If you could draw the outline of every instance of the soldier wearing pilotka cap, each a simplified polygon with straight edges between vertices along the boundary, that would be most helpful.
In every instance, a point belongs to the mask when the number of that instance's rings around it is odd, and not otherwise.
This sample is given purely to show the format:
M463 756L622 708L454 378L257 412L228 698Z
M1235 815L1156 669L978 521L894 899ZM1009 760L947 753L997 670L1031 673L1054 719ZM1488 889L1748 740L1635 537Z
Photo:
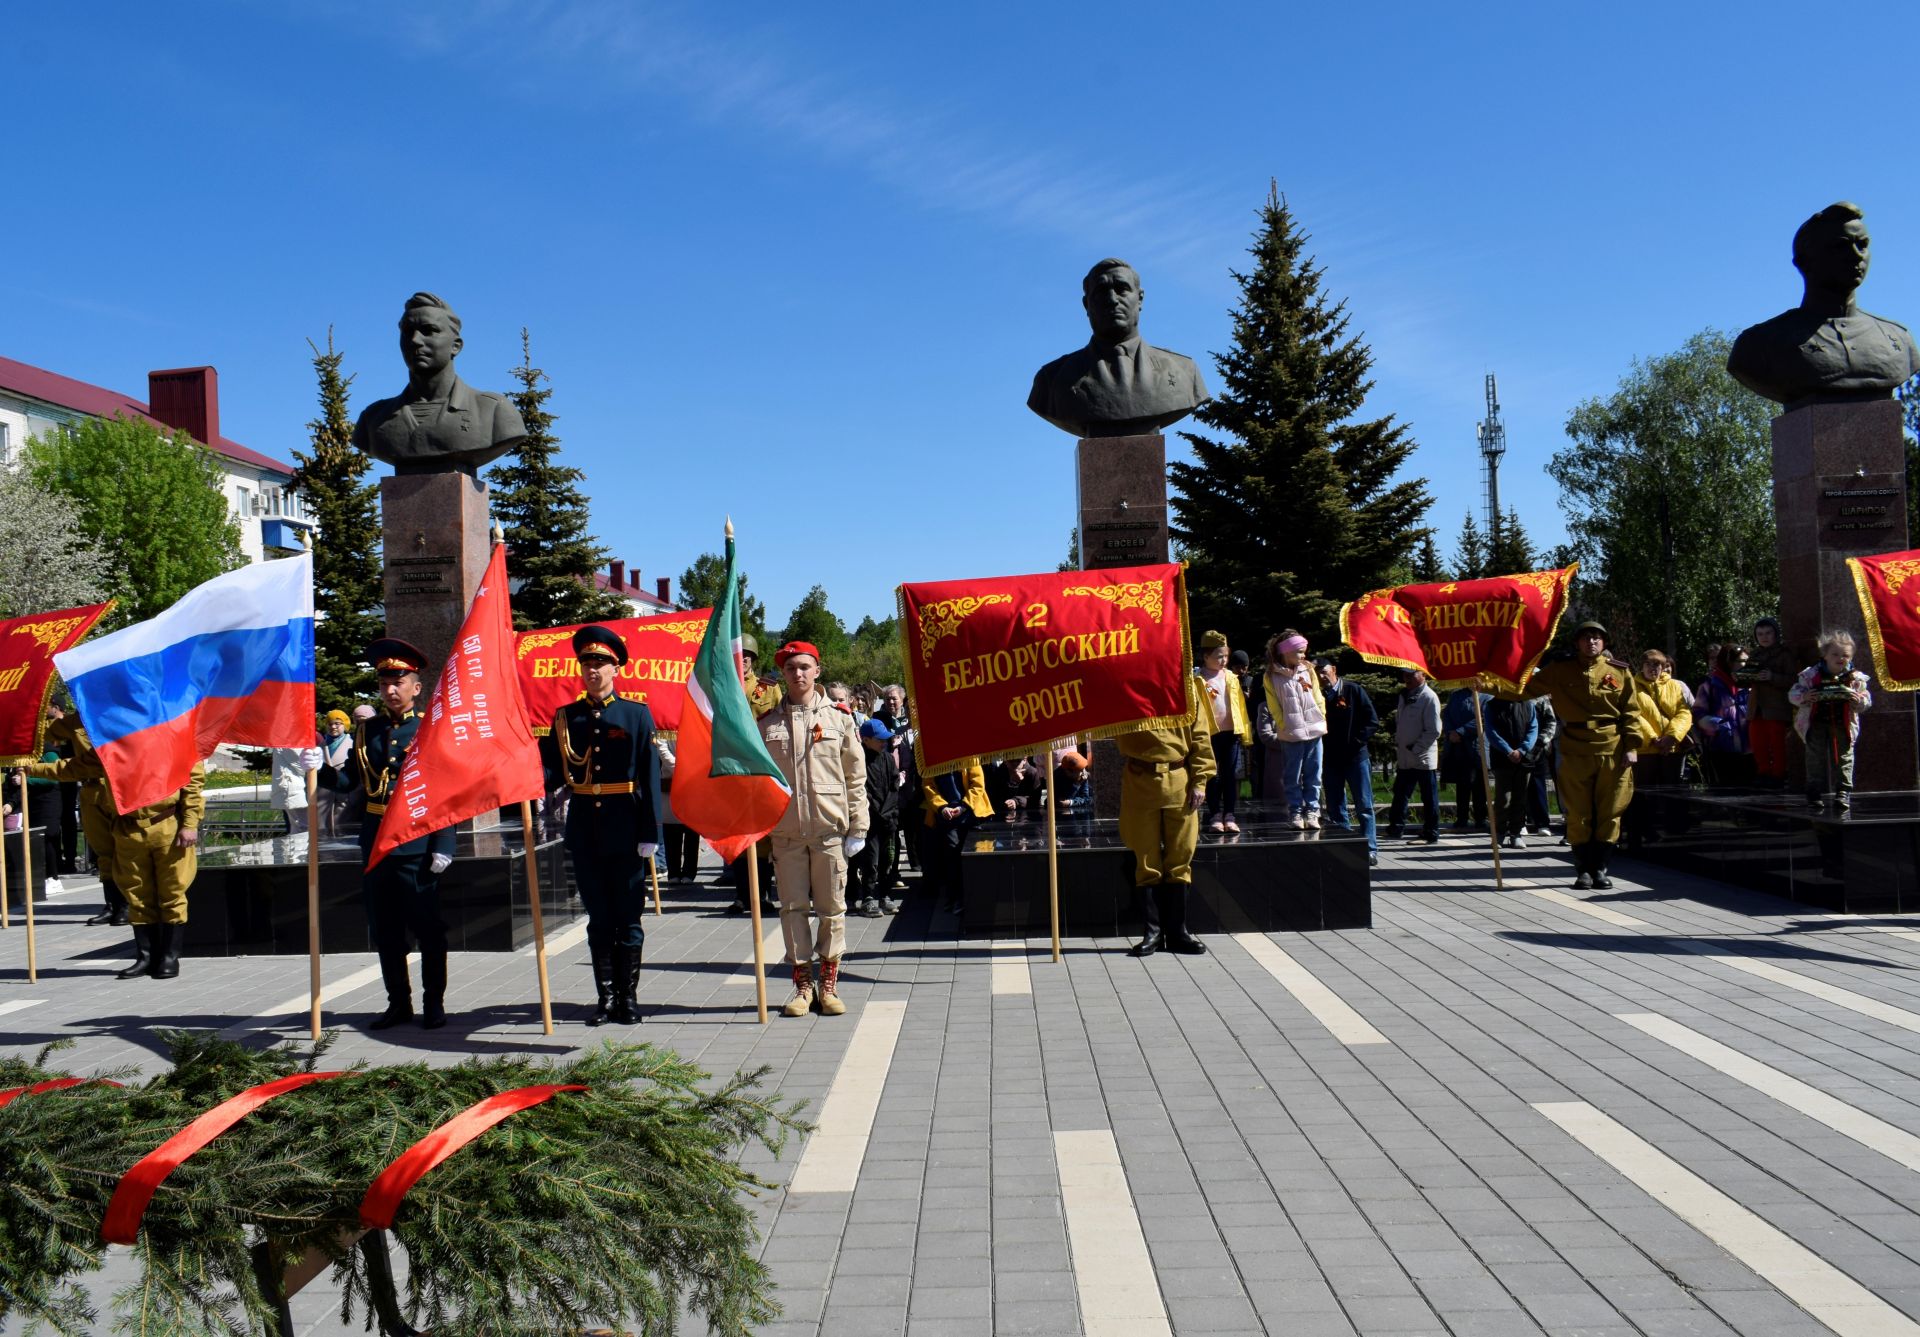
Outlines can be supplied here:
M363 872L363 895L388 1001L385 1011L370 1023L370 1029L383 1030L414 1018L407 955L409 933L417 941L421 959L423 1028L436 1029L445 1025L444 995L447 983L447 933L439 909L438 878L453 861L455 835L449 826L414 839L391 850L378 865ZM425 653L403 640L388 637L373 641L367 651L376 673L383 709L359 723L343 766L319 765L318 784L340 793L363 790L359 840L364 860L370 856L422 717L415 707L422 687L421 672L427 661Z
M653 744L654 722L649 708L638 699L621 696L616 687L618 671L629 659L623 640L609 628L597 625L580 628L571 640L586 684L582 697L561 707L541 748L549 790L565 785L570 792L564 841L588 919L587 936L597 998L588 1025L637 1023L637 990L644 944L645 863L655 854L660 839L658 758Z

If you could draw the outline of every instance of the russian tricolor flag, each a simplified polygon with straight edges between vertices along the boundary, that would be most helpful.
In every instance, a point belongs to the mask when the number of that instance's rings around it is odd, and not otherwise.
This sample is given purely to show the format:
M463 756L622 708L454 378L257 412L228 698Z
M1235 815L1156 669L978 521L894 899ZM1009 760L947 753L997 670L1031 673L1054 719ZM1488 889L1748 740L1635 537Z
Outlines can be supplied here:
M311 747L315 739L315 666L312 556L307 552L296 557L253 564L201 584L159 616L70 649L54 658L104 766L116 807L123 813L166 799L188 782L192 766L224 742L260 747Z

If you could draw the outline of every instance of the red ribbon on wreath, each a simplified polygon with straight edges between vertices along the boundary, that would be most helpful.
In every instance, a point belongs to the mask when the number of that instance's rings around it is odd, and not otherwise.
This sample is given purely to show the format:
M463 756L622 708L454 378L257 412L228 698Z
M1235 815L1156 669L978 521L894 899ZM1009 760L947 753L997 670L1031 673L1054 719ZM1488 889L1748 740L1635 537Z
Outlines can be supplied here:
M0 1091L0 1108L5 1106L21 1096L38 1094L96 1082L101 1085L119 1087L123 1084L105 1079L88 1079L69 1077L49 1080L32 1086L12 1088Z
M369 1229L390 1229L403 1197L420 1178L496 1124L515 1113L541 1103L562 1092L588 1089L584 1084L531 1086L510 1090L485 1099L460 1112L415 1143L388 1166L369 1187L358 1210L362 1224Z
M205 1112L136 1163L119 1179L101 1225L101 1238L111 1244L133 1244L146 1209L155 1191L173 1170L237 1122L272 1099L315 1082L348 1075L343 1072L313 1072L290 1075L243 1091Z

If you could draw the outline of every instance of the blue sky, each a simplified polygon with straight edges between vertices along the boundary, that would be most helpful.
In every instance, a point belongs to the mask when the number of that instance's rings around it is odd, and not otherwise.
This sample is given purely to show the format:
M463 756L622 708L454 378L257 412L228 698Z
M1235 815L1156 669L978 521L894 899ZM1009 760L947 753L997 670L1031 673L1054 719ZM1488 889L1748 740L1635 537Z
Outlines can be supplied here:
M794 6L533 0L527 3L181 3L28 6L9 20L10 181L0 354L136 393L149 369L211 362L220 371L225 434L284 459L316 408L306 340L335 331L361 406L402 386L394 324L407 293L433 289L464 316L464 378L505 390L524 324L553 383L566 459L587 470L598 536L648 578L677 574L735 518L745 567L775 626L815 582L848 623L889 612L895 583L1051 569L1073 524L1072 441L1023 407L1034 368L1085 341L1077 280L1094 258L1117 253L1143 273L1147 339L1198 357L1212 384L1257 207L1276 178L1378 363L1368 410L1408 421L1447 545L1479 492L1474 436L1488 370L1498 375L1510 446L1502 489L1538 538L1562 536L1544 466L1572 406L1705 326L1739 328L1798 301L1788 242L1801 218L1839 197L1866 208L1877 254L1862 305L1895 319L1920 320L1920 189L1910 163L1910 9L1868 2L1821 18L1808 5L1146 5Z

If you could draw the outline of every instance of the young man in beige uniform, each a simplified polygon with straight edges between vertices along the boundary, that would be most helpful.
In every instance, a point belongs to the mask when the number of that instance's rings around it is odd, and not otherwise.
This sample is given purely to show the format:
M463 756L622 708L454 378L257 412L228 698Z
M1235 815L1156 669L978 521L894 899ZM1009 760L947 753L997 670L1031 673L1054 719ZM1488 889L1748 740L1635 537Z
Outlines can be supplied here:
M762 738L792 790L792 799L771 836L782 927L796 991L782 1009L787 1017L805 1016L817 1003L822 1015L842 1015L846 1007L837 995L837 978L844 945L848 861L864 847L869 815L864 797L865 761L853 716L837 708L817 686L820 669L819 652L810 642L789 642L774 655L785 686L785 699L757 720ZM808 937L809 912L819 919L816 936ZM812 962L816 954L821 958L816 990Z

